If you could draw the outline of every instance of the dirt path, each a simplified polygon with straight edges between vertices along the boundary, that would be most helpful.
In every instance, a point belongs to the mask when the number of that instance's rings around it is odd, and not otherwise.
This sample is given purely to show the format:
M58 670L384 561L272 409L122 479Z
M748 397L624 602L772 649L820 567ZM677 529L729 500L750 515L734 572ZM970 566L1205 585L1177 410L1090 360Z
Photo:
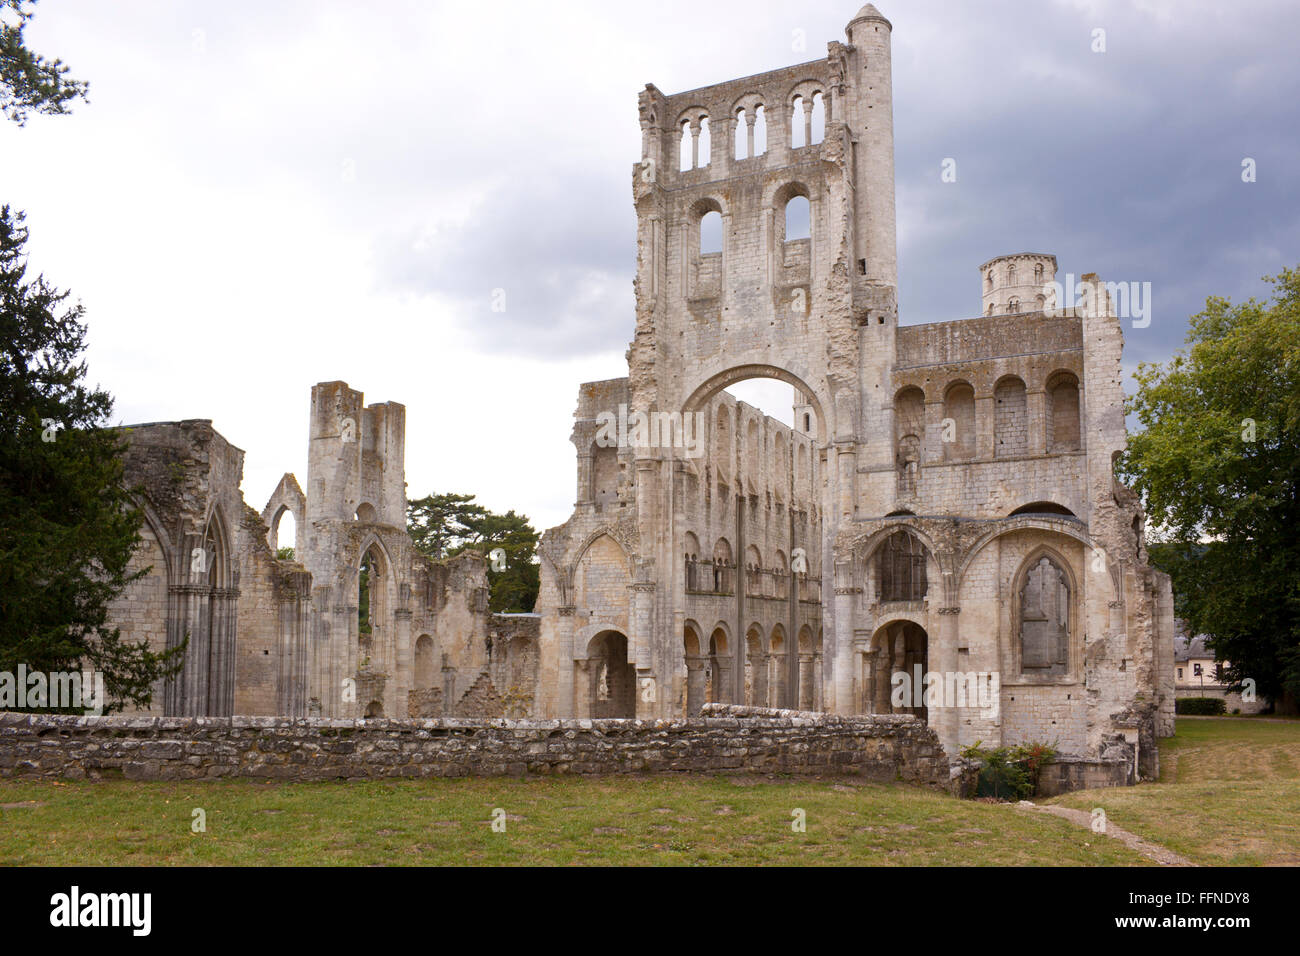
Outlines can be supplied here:
M1150 842L1107 821L1104 835L1117 840L1156 863L1171 866L1196 866L1200 865L1164 847ZM1047 806L1034 804L1028 801L1022 801L1014 805L1019 812L1044 812L1061 817L1086 829L1091 831L1092 817L1087 811L1057 806Z

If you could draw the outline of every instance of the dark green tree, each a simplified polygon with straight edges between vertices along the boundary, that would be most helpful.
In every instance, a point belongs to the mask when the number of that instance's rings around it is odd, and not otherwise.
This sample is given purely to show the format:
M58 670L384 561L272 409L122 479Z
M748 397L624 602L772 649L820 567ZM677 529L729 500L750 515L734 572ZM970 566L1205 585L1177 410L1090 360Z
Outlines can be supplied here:
M122 432L106 425L113 404L109 392L83 384L86 366L79 358L86 336L82 305L68 305L69 294L51 287L42 275L30 280L26 274L24 216L0 206L0 671L14 672L21 662L31 671L77 671L89 668L104 672L110 711L127 704L148 705L153 682L179 671L181 648L155 655L144 642L132 644L106 623L108 604L143 571L129 572L128 561L138 544L141 518L124 483Z
M1300 693L1300 465L1300 271L1287 270L1265 280L1275 284L1272 302L1208 299L1204 310L1192 318L1186 347L1167 364L1142 364L1136 374L1139 389L1128 405L1144 428L1132 437L1118 468L1141 494L1159 540L1149 548L1153 562L1172 575L1178 610L1193 633L1205 633L1232 682L1253 679L1259 692L1275 699L1283 709L1293 710Z
M26 48L23 31L34 14L35 0L0 0L0 108L8 119L22 126L31 111L47 114L63 114L68 112L70 103L77 98L85 99L89 84L67 77L69 68L58 59L49 60Z
M432 494L408 503L408 530L418 549L431 557L441 559L472 549L489 556L498 547L504 552L505 567L502 571L489 566L490 609L494 611L531 612L535 606L540 580L536 552L539 536L526 517L511 510L503 515L496 514L474 502L474 495Z

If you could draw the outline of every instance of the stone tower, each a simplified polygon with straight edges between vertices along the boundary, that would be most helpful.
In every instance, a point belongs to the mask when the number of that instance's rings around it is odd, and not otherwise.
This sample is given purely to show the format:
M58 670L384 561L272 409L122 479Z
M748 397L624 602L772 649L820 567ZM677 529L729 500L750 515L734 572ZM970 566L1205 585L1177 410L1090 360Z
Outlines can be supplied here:
M980 266L983 315L1013 314L1038 311L1057 306L1051 285L1055 280L1057 265L1055 255L1034 253L998 256Z

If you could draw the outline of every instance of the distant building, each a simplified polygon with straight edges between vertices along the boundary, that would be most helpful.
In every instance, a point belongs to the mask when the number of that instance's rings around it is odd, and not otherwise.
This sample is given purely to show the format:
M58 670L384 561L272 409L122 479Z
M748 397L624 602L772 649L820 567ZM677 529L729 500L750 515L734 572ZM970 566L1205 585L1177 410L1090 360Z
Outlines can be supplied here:
M1243 714L1255 714L1267 709L1268 703L1267 699L1257 696L1254 701L1243 701L1241 692L1230 690L1232 684L1225 675L1226 663L1218 661L1214 652L1207 645L1207 635L1186 636L1180 622L1174 641L1174 680L1176 697L1201 696L1223 697L1228 712L1239 711Z

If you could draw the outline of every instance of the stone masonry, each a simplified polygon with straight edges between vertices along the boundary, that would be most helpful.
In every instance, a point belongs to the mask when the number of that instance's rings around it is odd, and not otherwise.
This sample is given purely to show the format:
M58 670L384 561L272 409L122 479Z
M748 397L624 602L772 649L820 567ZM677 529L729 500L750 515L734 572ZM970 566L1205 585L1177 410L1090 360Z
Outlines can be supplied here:
M899 715L851 718L772 711L731 711L723 706L706 718L645 721L624 720L346 719L255 717L158 718L144 717L73 717L0 713L0 776L87 779L189 780L237 777L295 781L544 774L594 774L740 771L791 774L851 775L882 782L902 780L944 789L949 786L949 764L934 734L913 717Z
M651 84L639 95L643 153L630 172L638 223L635 328L627 378L582 385L572 438L577 454L577 502L571 519L542 536L539 715L674 718L716 701L860 714L913 713L932 725L950 755L963 746L1043 742L1079 759L1097 758L1122 737L1143 776L1156 773L1156 736L1172 734L1172 597L1168 578L1147 563L1140 503L1114 476L1113 463L1126 441L1121 380L1122 329L1104 294L1084 303L1055 302L1056 258L1039 252L996 257L981 265L978 317L900 327L897 305L890 22L868 3L823 59L669 96ZM734 400L724 389L753 377L781 380L796 389L793 430ZM655 427L622 429L613 443L607 425L614 413ZM721 245L712 245L709 219L720 220ZM953 693L908 692L906 684Z
M1169 579L1148 564L1139 499L1113 476L1126 440L1121 379L1122 327L1105 293L1081 303L1055 301L1056 257L1042 252L995 256L979 267L979 313L952 321L902 327L898 319L890 22L868 3L821 59L670 96L649 84L640 95L641 156L631 171L637 226L636 314L626 377L581 385L572 436L577 455L575 512L540 540L541 592L533 615L489 615L485 561L474 553L438 563L418 554L405 530L405 407L370 404L341 381L313 388L307 489L287 474L260 515L239 494L243 455L202 420L133 427L127 469L145 515L137 566L152 569L117 601L110 616L128 636L164 648L190 637L183 676L157 691L152 715L223 718L224 723L154 723L127 732L221 734L227 758L263 732L280 748L328 722L230 723L231 715L411 720L353 728L380 753L419 753L426 739L483 740L495 768L548 760L552 740L644 741L649 726L676 742L655 759L688 768L675 744L724 745L695 718L718 704L824 712L874 733L893 715L930 728L948 756L971 744L1049 743L1077 766L1123 782L1157 774L1155 739L1173 733L1173 607ZM726 387L754 377L781 380L794 388L793 427L736 400ZM466 718L544 718L522 751L505 735ZM341 775L368 775L318 740L307 758ZM286 511L296 519L295 559L276 559L276 527ZM458 765L445 748L431 770L405 758L392 765L418 775ZM620 768L622 757L576 758L561 744L555 761ZM763 749L743 753L769 767L781 762ZM290 777L303 765L265 757ZM68 724L89 743L103 733Z
M108 618L126 637L160 650L189 639L180 678L155 688L150 714L172 716L266 715L343 717L380 716L503 716L517 697L530 703L537 666L537 624L488 613L487 561L474 551L439 562L418 553L406 532L403 407L392 403L364 406L361 393L335 381L313 388L308 493L287 473L260 515L245 503L240 490L244 453L231 445L206 420L139 425L128 428L127 479L144 516L133 566L149 570L112 604ZM292 559L276 557L278 525L286 511L295 519L296 544ZM508 626L511 639L492 643L493 630ZM362 567L369 614L361 620ZM493 679L513 682L497 690Z

